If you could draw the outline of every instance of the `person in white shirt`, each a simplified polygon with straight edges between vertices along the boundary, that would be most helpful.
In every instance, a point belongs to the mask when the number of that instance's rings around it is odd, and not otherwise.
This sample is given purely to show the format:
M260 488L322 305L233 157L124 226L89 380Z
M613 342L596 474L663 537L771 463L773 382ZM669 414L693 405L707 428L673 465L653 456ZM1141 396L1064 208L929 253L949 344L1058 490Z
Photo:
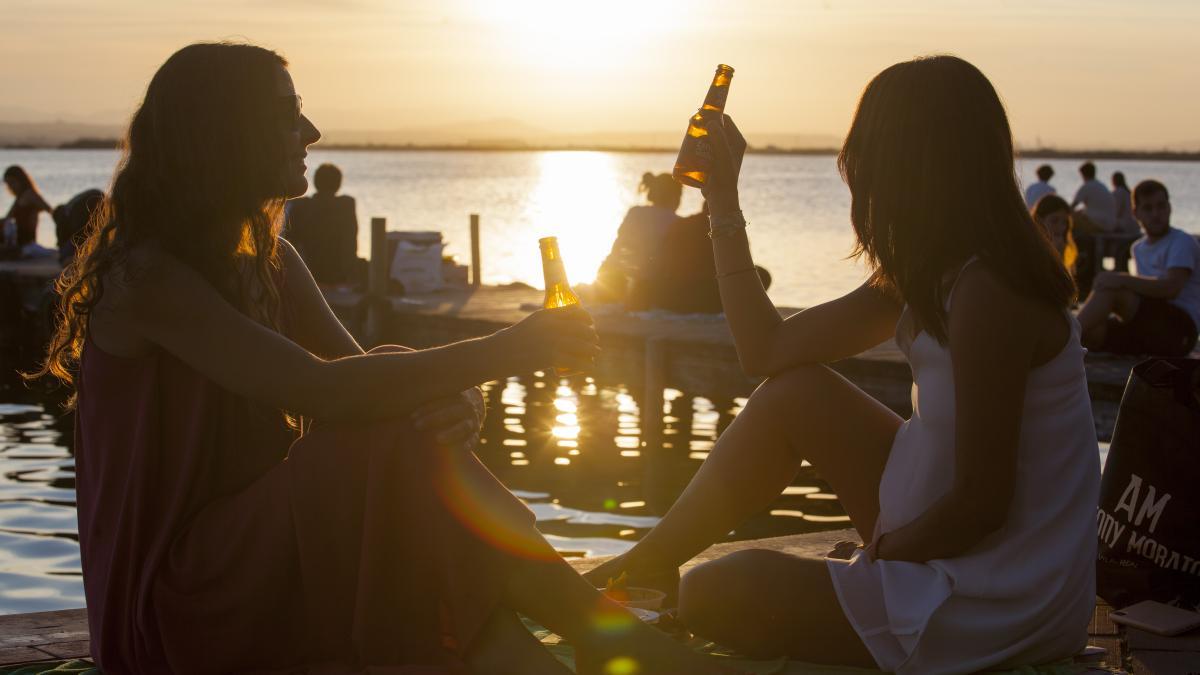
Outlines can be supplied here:
M1076 193L1072 202L1072 208L1077 209L1074 215L1073 223L1079 232L1088 234L1113 232L1116 227L1116 208L1112 194L1104 184L1096 179L1096 167L1092 162L1088 161L1080 166L1079 170L1084 182Z
M1036 173L1039 180L1028 186L1025 192L1025 199L1027 207L1031 209L1036 205L1041 198L1048 194L1056 194L1056 189L1049 184L1049 180L1054 176L1054 171L1052 167L1046 163L1037 168Z
M1146 234L1133 245L1136 275L1119 272L1103 272L1095 277L1094 290L1077 316L1083 332L1083 344L1090 349L1121 354L1148 354L1166 356L1185 356L1195 347L1200 326L1200 245L1193 236L1170 226L1171 207L1167 188L1155 179L1139 182L1133 192L1133 212Z

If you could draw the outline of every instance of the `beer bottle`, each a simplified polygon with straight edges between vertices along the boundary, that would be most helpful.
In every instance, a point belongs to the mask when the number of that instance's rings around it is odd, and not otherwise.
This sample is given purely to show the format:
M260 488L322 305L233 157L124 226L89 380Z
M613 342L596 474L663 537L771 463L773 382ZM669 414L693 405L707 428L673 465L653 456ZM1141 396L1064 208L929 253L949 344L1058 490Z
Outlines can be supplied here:
M673 177L682 184L700 188L705 185L714 160L713 152L705 126L706 122L702 115L702 111L714 111L719 114L724 110L734 69L728 65L720 64L717 68L703 105L690 119L673 172Z
M539 240L545 284L545 294L543 307L549 309L580 304L580 300L571 288L568 281L556 237L546 237ZM579 374L575 371L556 367L556 373L560 376Z

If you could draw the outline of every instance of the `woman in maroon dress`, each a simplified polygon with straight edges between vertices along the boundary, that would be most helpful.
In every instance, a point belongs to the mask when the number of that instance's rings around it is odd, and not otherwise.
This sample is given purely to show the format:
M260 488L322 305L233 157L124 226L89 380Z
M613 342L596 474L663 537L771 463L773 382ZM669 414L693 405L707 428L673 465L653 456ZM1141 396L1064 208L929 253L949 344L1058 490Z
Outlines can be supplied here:
M471 454L482 414L478 383L550 366L586 369L598 351L596 334L583 310L543 311L490 336L423 351L389 348L364 352L333 315L296 251L277 235L282 201L306 192L304 156L320 134L303 114L283 58L251 45L197 44L178 51L156 73L134 118L110 193L89 226L87 241L60 283L64 315L43 370L77 387L76 449L79 529L93 656L106 673L227 672L566 673L517 621L519 610L568 637L602 664L616 658L637 660L643 672L722 672L600 597L537 533L530 514ZM315 421L297 441L295 417Z

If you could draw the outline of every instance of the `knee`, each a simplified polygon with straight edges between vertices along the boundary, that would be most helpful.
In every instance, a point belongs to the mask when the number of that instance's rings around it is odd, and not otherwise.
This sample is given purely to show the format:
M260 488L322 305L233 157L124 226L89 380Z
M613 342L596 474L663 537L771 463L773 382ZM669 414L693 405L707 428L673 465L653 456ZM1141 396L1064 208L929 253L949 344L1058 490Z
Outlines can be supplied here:
M367 351L368 354L399 353L416 351L411 348L398 345L379 345Z
M818 364L802 364L770 376L759 385L753 396L761 400L784 404L791 406L806 395L816 394L829 385L830 377L834 375L826 366Z

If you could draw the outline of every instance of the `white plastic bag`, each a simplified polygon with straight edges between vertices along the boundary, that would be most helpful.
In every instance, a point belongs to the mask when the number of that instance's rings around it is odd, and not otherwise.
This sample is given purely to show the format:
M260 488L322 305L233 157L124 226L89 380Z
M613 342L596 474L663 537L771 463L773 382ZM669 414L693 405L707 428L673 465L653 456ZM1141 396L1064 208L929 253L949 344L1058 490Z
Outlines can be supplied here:
M388 232L389 244L395 241L395 248L390 268L390 277L403 284L406 293L423 293L440 289L443 285L443 263L442 258L444 246L441 233L436 231L415 231L413 232Z

